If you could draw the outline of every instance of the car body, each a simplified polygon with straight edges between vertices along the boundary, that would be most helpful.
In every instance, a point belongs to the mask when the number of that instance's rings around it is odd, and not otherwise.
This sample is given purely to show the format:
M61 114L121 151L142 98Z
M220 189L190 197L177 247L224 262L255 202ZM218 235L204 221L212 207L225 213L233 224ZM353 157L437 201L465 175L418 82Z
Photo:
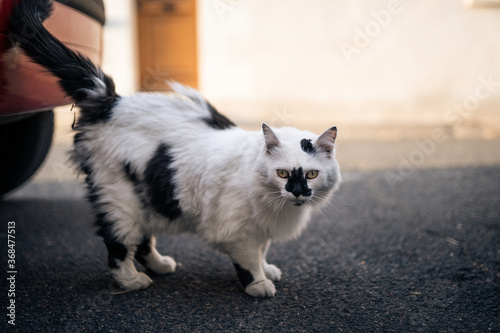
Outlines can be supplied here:
M14 46L16 38L29 37L29 31L23 36L16 36L9 31L9 16L15 2L20 0L0 0L0 165L0 197L25 182L40 166L51 145L54 122L53 108L71 103L70 99L66 96L58 85L56 78L40 67L32 62ZM54 12L44 23L48 30L69 47L81 53L99 65L101 59L103 30L105 14L103 0L59 0L54 3Z

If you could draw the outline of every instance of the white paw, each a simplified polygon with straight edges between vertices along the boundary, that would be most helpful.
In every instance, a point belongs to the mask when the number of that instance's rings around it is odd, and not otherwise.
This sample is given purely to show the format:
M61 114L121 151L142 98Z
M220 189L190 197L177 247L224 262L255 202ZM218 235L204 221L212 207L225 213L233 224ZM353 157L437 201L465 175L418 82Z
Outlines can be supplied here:
M266 279L255 283L250 284L250 285L245 288L245 292L250 295L254 297L272 297L275 295L276 291L275 287L271 280Z
M270 264L265 264L263 267L265 275L267 278L273 281L278 281L281 279L281 275L282 273L280 269L274 265Z
M133 278L123 279L118 279L115 277L116 282L123 288L128 291L134 290L138 290L147 288L153 281L144 273L140 272L138 272Z
M168 256L161 256L158 261L149 264L149 268L154 272L158 274L167 274L175 272L176 267L177 265L174 259Z

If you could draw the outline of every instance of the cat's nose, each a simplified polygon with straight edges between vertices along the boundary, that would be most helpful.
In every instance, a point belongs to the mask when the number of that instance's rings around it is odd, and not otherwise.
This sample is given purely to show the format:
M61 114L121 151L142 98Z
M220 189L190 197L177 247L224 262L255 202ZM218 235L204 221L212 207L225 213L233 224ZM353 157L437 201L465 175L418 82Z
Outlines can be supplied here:
M289 182L285 188L288 192L290 192L297 198L301 195L302 195L306 196L308 191L307 185L306 185L299 181L295 182Z
M298 186L295 186L292 191L291 191L293 195L297 198L302 194L302 188Z

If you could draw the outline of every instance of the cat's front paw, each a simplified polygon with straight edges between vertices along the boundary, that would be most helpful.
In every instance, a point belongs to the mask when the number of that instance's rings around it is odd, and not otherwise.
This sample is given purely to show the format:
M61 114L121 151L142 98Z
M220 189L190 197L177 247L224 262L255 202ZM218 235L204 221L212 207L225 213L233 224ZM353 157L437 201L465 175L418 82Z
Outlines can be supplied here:
M245 292L250 295L254 297L272 297L275 295L276 291L275 287L272 281L268 279L253 283L249 285L245 288Z
M144 273L140 272L132 278L128 279L118 279L115 277L116 282L124 289L128 291L139 290L147 288L153 281Z
M282 273L280 269L274 265L270 264L265 264L263 267L265 275L267 278L273 281L278 281L281 279L281 275Z
M158 274L169 274L175 272L176 267L177 265L174 259L168 256L160 256L155 262L149 263L149 269Z

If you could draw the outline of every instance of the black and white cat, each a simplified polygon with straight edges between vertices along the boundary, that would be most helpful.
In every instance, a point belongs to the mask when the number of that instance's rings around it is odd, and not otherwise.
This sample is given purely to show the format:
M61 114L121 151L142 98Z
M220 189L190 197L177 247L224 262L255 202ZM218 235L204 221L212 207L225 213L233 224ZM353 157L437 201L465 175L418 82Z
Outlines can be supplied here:
M107 247L109 267L116 282L126 290L136 290L148 287L153 281L144 273L138 272L134 264L134 259L151 271L162 274L175 272L176 264L173 258L159 254L155 247L155 235L161 232L173 233L190 232L229 256L247 293L259 297L273 296L276 291L273 282L281 278L281 270L266 261L266 254L272 241L284 241L298 237L306 226L312 214L326 204L340 183L341 178L334 148L337 131L334 126L319 136L292 128L272 129L263 123L261 131L250 132L240 129L208 103L196 90L174 83L170 84L175 94L138 93L129 97L117 96L112 80L87 59L67 48L47 31L40 22L50 14L51 2L44 0L22 0L13 13L12 28L19 47L34 61L59 78L60 85L80 109L74 142L73 159L87 176L88 198L96 214L96 226ZM23 36L23 31L30 31L29 36Z

